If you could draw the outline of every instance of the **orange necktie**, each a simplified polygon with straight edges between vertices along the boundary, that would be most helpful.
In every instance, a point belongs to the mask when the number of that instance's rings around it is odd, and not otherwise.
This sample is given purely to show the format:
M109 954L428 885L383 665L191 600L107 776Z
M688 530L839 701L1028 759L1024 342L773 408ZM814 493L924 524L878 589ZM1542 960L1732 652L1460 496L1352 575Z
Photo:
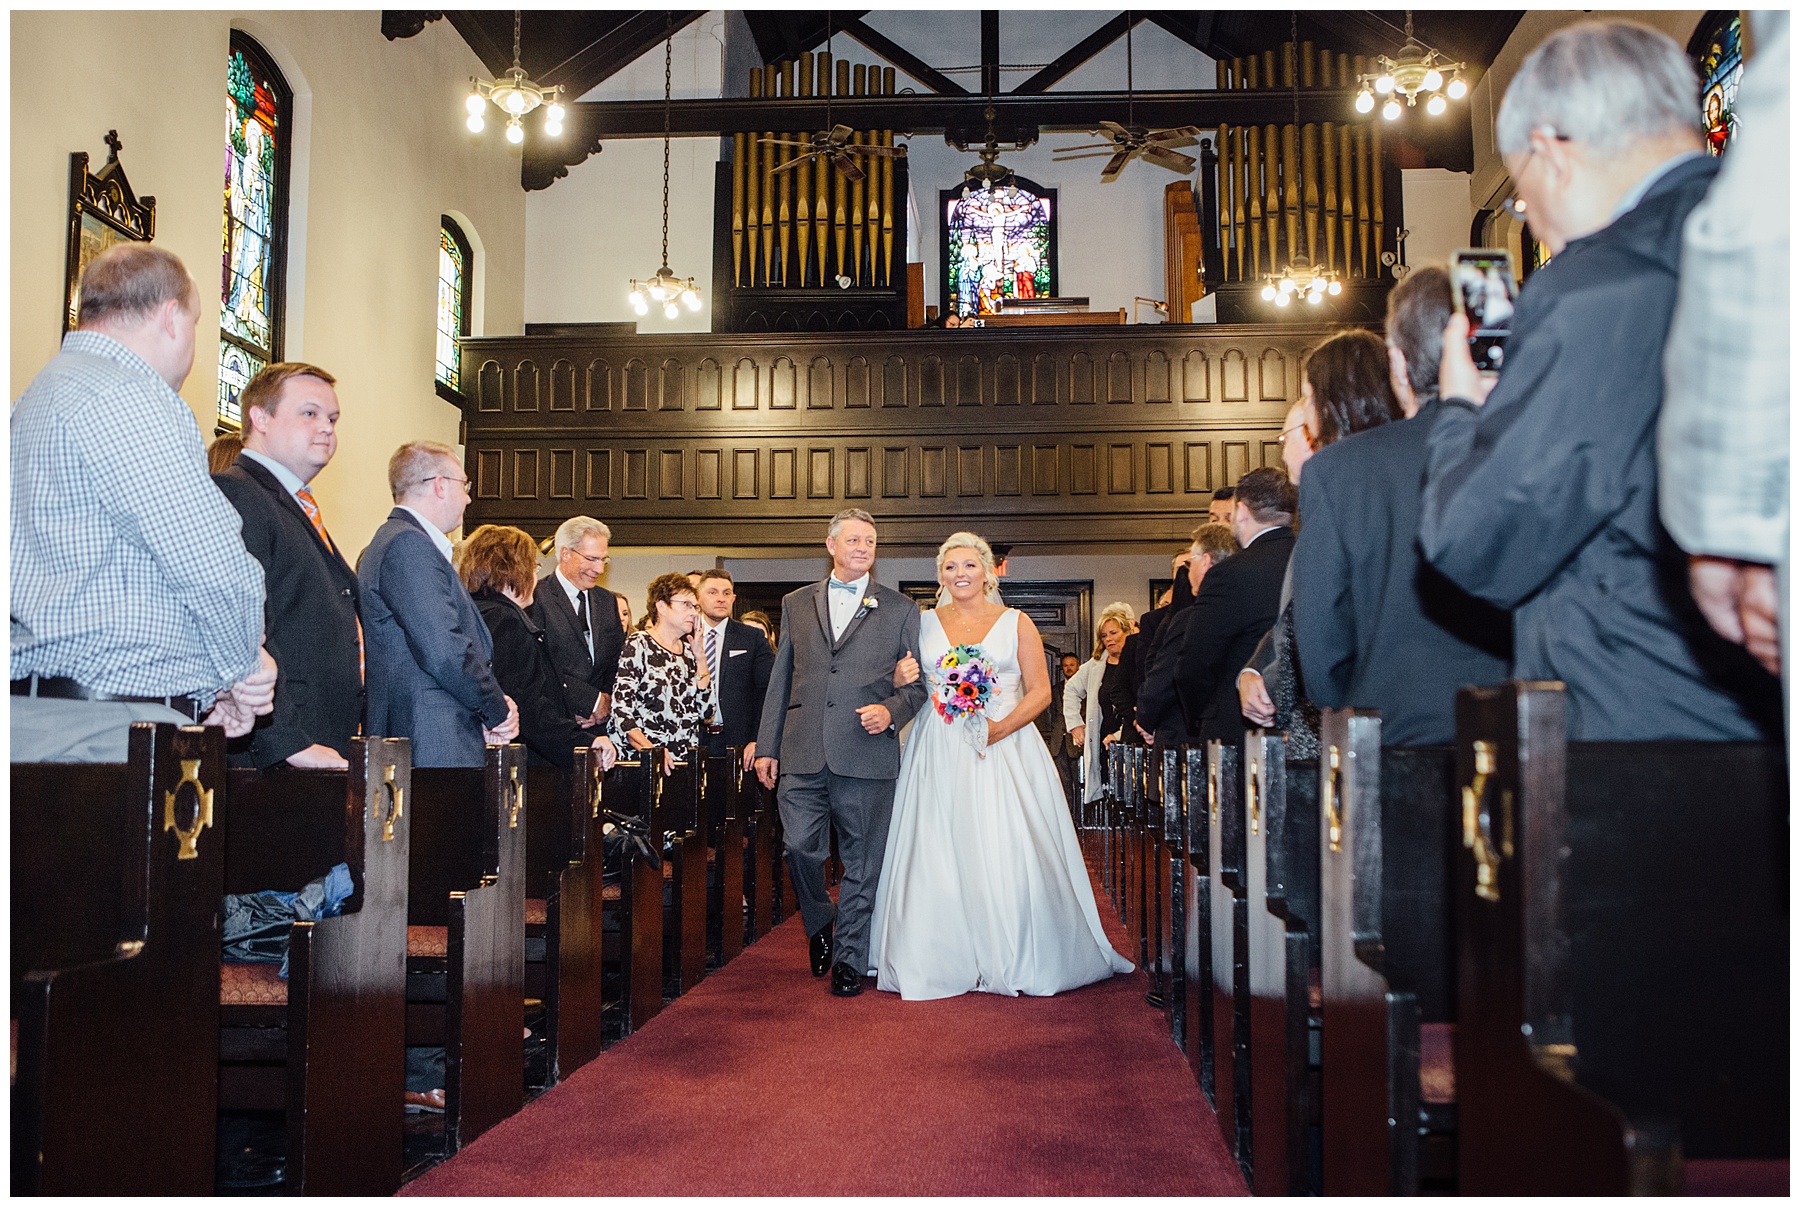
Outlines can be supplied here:
M296 494L297 500L319 537L334 554L338 552L325 527L320 509L308 487L302 486ZM357 623L357 632L359 651L359 678L366 678L366 668L362 628L358 616Z

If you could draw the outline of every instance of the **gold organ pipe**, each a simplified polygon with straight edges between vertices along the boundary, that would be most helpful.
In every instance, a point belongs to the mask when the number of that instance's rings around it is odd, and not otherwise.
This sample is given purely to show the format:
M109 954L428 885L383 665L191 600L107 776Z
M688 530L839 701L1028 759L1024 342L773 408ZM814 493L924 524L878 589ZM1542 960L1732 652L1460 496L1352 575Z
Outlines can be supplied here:
M1339 52L1336 57L1337 61L1337 83L1339 87L1349 88L1354 86L1356 78L1351 71L1351 59L1347 53Z
M792 199L795 170L781 172L778 184L778 221L777 234L779 249L779 276L783 288L788 284L788 271L793 230L794 213ZM779 93L782 98L792 97L795 89L794 61L790 60L782 63L779 84ZM792 163L796 153L796 148L783 147L780 162L783 166ZM790 133L784 137L795 140L797 135Z
M1280 128L1282 165L1282 206L1285 229L1287 256L1290 262L1297 257L1299 246L1299 206L1300 194L1297 131L1295 125L1287 124Z
M1364 277L1373 277L1377 275L1377 271L1370 258L1371 212L1369 127L1365 124L1356 127L1356 186L1358 246L1359 260Z
M1244 181L1248 168L1243 146L1244 132L1243 127L1230 127L1230 151L1232 202L1232 243L1235 249L1236 272L1235 279L1242 281L1245 277L1246 232L1245 228L1247 213L1245 205ZM1250 268L1252 275L1256 272L1253 259Z
M1272 48L1262 52L1261 56L1262 78L1264 89L1272 89L1276 87L1277 71L1276 62L1278 53Z
M1231 128L1222 124L1217 129L1215 145L1217 150L1218 237L1224 275L1229 280L1233 245L1232 232L1232 214L1235 207L1235 166L1231 157Z
M836 275L849 276L846 256L848 227L847 198L848 183L843 174L834 169L830 172L833 188L833 214L834 246L836 254ZM851 63L839 59L836 64L835 95L848 95L850 91Z
M1246 56L1245 62L1246 66L1245 87L1252 90L1260 88L1260 58L1256 55Z
M1296 66L1295 61L1295 46L1293 42L1289 41L1281 44L1280 50L1281 76L1282 87L1292 89L1295 85Z
M803 289L808 282L812 233L812 173L816 165L812 157L808 155L794 171L795 232L799 284ZM800 97L811 97L815 75L813 52L802 52L799 57L797 76L797 92Z
M756 281L757 248L760 228L761 160L769 149L761 145L755 132L746 134L745 193L745 205L744 222L746 249L745 280L748 286L754 286ZM752 68L749 78L751 99L762 98L762 74L760 68Z
M883 265L880 284L892 286L892 264L894 240L894 213L895 159L891 155L880 158L881 187L881 226ZM884 67L882 74L881 94L889 96L896 94L896 70L891 67ZM887 148L895 147L894 130L888 129L881 132L881 145Z
M1339 126L1338 153L1340 217L1339 231L1344 268L1346 277L1354 274L1353 251L1354 208L1352 131L1348 123Z
M1244 186L1248 204L1245 225L1250 238L1251 262L1251 276L1261 276L1264 270L1264 261L1262 253L1262 190L1261 186L1262 146L1260 135L1255 127L1244 127L1242 131L1245 151Z
M1382 134L1380 125L1371 125L1371 181L1372 197L1371 224L1373 235L1374 275L1382 276L1381 257L1383 253L1384 211L1384 196L1382 142Z
M1322 223L1324 230L1325 252L1325 264L1334 272L1339 270L1337 247L1339 214L1337 126L1333 122L1324 122L1321 129L1322 173L1324 189Z
M743 272L744 214L746 175L746 136L741 132L733 135L732 212L732 240L734 263L734 288L741 287Z
M1277 271L1282 263L1278 252L1280 223L1279 138L1277 127L1270 123L1262 128L1264 205L1263 210L1265 239L1271 271Z
M865 179L851 182L850 220L853 266L849 274L854 282L860 285L863 280L865 236L865 199L869 157L859 152L852 154L852 159L865 174ZM862 96L867 94L867 64L857 63L853 69L853 95ZM859 147L867 144L867 135L859 130L853 134L852 143Z
M1230 63L1226 60L1220 59L1215 62L1216 76L1216 89L1223 90L1231 88L1230 75Z
M776 189L773 173L779 148L767 145L762 161L761 214L762 281L765 286L772 284L775 276L773 268L775 225L775 205L774 196ZM764 97L774 97L777 91L777 67L771 64L764 68ZM777 136L774 131L767 131L764 136L772 139Z
M1301 158L1300 175L1307 258L1316 266L1321 265L1318 249L1318 234L1320 201L1319 188L1319 130L1317 124L1307 123L1300 130L1300 152Z
M1321 48L1318 53L1318 77L1320 87L1331 88L1335 86L1334 58L1332 53L1329 49Z
M1315 87L1315 65L1316 61L1313 43L1309 40L1300 42L1299 61L1301 77L1300 86L1307 88Z

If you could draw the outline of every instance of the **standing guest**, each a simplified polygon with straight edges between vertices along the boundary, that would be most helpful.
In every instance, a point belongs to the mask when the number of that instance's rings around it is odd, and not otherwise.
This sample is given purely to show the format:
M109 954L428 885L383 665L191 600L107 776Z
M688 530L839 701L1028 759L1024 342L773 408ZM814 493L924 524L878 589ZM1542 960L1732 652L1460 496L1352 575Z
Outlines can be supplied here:
M1080 787L1080 749L1071 739L1065 706L1067 698L1067 686L1081 668L1083 662L1076 653L1065 653L1059 657L1059 671L1053 677L1053 699L1049 711L1054 714L1053 726L1047 742L1059 774L1072 815L1076 813Z
M736 592L730 573L722 568L700 571L697 593L701 647L716 686L714 711L705 728L707 753L722 756L730 746L741 749L744 769L753 767L763 701L775 657L765 635L731 618Z
M1177 687L1182 705L1202 742L1215 738L1237 743L1245 731L1235 677L1279 615L1281 590L1293 541L1291 527L1296 506L1293 487L1282 469L1262 467L1245 474L1235 485L1233 530L1242 551L1208 572L1191 608L1184 647L1177 671Z
M1451 283L1445 270L1429 266L1410 273L1390 292L1387 309L1388 365L1393 391L1407 419L1319 449L1306 462L1299 492L1302 521L1292 558L1293 628L1307 696L1320 708L1369 708L1382 712L1384 745L1447 744L1454 740L1456 691L1463 686L1496 684L1506 678L1510 654L1509 620L1503 612L1468 595L1423 561L1416 544L1428 438L1440 412L1437 377L1445 326L1453 311Z
M1537 236L1554 258L1526 282L1513 315L1503 371L1495 382L1481 377L1469 352L1467 321L1458 314L1447 325L1439 385L1445 401L1430 440L1420 539L1427 559L1465 590L1513 613L1515 677L1566 683L1571 738L1588 741L1764 740L1780 726L1779 683L1709 628L1686 590L1687 560L1658 521L1655 430L1663 393L1663 352L1675 303L1683 223L1711 184L1718 163L1703 153L1695 72L1680 46L1663 33L1630 23L1585 21L1557 32L1528 57L1510 83L1496 122L1495 138Z
M274 712L232 748L232 764L265 769L282 763L301 768L346 769L351 740L360 728L363 710L363 655L359 608L359 582L332 539L309 484L335 455L340 407L331 374L308 364L285 362L266 366L241 390L239 401L245 424L243 451L232 466L214 475L214 482L242 517L244 545L263 567L266 586L264 641L279 668Z
M1196 729L1181 706L1177 685L1179 666L1194 613L1191 605L1173 617L1158 630L1137 695L1135 725L1144 740L1169 749L1192 740ZM1240 550L1236 537L1228 525L1210 522L1195 529L1182 583L1190 600L1197 595L1209 571Z
M1064 682L1064 717L1071 743L1080 752L1084 804L1100 798L1104 784L1104 751L1106 734L1103 680L1108 670L1117 667L1124 636L1135 627L1133 610L1127 602L1115 601L1102 610L1096 629L1095 642L1090 660Z
M244 447L244 440L238 433L228 432L217 437L207 448L208 472L215 475L231 467Z
M1209 504L1208 515L1208 522L1224 524L1228 527L1232 524L1234 488L1229 485L1215 491Z
M1134 672L1134 639L1139 631L1134 618L1114 615L1103 619L1098 631L1103 651L1103 666L1098 688L1101 710L1101 742L1103 747L1122 741L1132 744L1135 733L1127 728L1135 713L1136 676Z
M1191 545L1184 547L1171 558L1171 587L1158 595L1155 606L1141 617L1138 627L1138 639L1134 644L1134 660L1133 669L1134 683L1140 685L1146 672L1151 648L1156 644L1161 628L1169 619L1185 610L1193 599L1188 572L1192 552Z
M493 639L493 674L504 692L518 704L520 738L527 747L528 763L569 768L577 747L591 747L599 752L602 769L610 768L617 755L610 737L584 729L568 711L564 690L550 658L544 635L528 610L536 588L537 552L529 535L514 526L482 525L467 537L458 554L457 569Z
M181 261L160 247L134 242L113 247L90 262L81 282L78 326L18 399L11 414L11 756L14 761L124 762L133 721L219 724L235 738L272 710L278 669L262 644L264 572L240 540L240 518L207 478L205 453L193 413L177 392L191 368L200 307L198 291Z
M610 529L598 519L578 515L562 522L554 537L557 567L540 580L533 597L534 620L544 631L552 659L564 691L569 712L585 726L597 726L608 716L619 657L630 625L628 604L597 583L609 562Z
M493 643L488 628L452 565L453 549L445 534L459 527L469 499L468 480L452 447L430 441L411 441L395 450L388 467L390 491L397 504L359 560L368 688L367 732L377 736L410 738L414 767L481 767L485 745L511 742L519 733L518 705L502 691L492 672Z
M648 586L644 628L627 638L618 666L615 695L609 722L615 744L641 750L660 745L671 758L693 750L704 742L706 719L715 709L714 680L703 649L697 623L700 607L686 575L670 573L657 577Z
M760 631L773 652L776 645L773 622L767 614L759 610L752 610L744 613L741 619L744 624Z

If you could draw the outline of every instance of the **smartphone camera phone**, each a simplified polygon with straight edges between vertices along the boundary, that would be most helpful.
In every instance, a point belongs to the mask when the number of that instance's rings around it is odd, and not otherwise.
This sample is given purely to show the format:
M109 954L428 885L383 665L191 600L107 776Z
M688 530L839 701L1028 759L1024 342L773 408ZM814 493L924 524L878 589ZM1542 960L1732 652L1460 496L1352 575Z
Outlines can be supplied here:
M1518 291L1509 253L1503 249L1460 249L1451 257L1450 272L1455 308L1467 317L1469 325L1468 341L1475 364L1484 375L1497 375L1503 366L1505 346Z

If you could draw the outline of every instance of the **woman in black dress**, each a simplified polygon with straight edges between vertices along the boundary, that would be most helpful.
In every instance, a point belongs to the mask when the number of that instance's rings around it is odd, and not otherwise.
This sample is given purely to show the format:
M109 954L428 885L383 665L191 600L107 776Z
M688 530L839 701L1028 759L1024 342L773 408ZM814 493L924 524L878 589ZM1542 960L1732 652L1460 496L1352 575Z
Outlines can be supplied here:
M644 627L628 636L619 665L609 723L616 743L641 750L660 745L673 755L701 745L704 724L714 711L714 689L707 660L702 655L696 591L685 574L665 574L649 583Z
M1127 615L1104 616L1099 627L1099 636L1105 661L1099 689L1103 743L1108 746L1119 740L1130 741L1130 735L1125 732L1135 715L1135 696L1136 678L1127 646L1130 638L1137 632L1137 624Z
M470 534L458 555L458 573L473 598L493 638L492 670L503 691L519 705L520 740L526 745L528 764L570 767L577 746L590 746L599 751L603 767L610 767L617 756L613 740L601 732L582 728L569 712L541 630L525 610L531 602L536 582L537 550L529 535L514 526L483 525Z

